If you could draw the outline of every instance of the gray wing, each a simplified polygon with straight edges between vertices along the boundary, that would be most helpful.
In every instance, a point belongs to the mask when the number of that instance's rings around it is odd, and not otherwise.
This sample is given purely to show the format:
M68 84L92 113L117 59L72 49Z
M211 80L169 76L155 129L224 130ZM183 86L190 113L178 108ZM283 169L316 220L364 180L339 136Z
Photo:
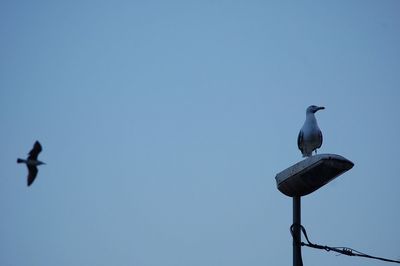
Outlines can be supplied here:
M34 181L37 175L38 171L37 167L35 166L28 166L28 172L27 185L30 186Z
M319 144L317 148L319 149L322 145L323 140L323 136L321 131L319 129L318 136L318 142Z
M300 129L299 135L298 133L297 144L299 149L303 154L303 133Z
M37 160L37 158L39 154L42 150L42 146L41 145L37 140L34 144L33 148L32 149L28 154L29 154L28 159Z

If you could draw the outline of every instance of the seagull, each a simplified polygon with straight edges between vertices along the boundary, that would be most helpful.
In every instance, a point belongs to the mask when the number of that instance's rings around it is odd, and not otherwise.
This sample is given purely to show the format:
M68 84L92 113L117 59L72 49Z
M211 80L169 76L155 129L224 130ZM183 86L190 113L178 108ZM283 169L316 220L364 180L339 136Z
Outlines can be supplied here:
M27 166L28 170L27 185L29 186L32 184L36 177L38 172L37 166L40 165L45 164L44 162L40 161L37 159L39 154L42 150L42 147L38 140L37 142L36 140L32 149L28 154L29 155L27 159L22 159L18 158L16 163L25 163Z
M306 110L306 119L299 133L297 141L298 147L303 155L303 157L311 157L314 150L316 154L318 149L322 146L323 139L322 133L318 126L317 121L314 114L318 111L326 108L313 105L310 105Z

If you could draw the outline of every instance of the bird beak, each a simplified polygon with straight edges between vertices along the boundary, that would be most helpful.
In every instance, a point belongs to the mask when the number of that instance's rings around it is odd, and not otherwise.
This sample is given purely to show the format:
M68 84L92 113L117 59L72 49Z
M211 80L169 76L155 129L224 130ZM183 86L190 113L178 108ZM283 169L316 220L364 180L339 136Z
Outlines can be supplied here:
M326 108L324 107L320 106L322 107L318 107L317 110L318 112L318 110L322 110Z

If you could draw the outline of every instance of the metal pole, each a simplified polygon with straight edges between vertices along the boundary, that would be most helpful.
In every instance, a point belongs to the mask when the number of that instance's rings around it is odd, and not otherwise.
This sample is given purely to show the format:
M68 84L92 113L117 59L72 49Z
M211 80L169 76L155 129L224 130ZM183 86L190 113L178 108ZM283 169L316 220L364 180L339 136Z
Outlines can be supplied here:
M300 229L301 221L301 197L299 196L294 196L293 199L293 266L302 266L301 251L301 233Z

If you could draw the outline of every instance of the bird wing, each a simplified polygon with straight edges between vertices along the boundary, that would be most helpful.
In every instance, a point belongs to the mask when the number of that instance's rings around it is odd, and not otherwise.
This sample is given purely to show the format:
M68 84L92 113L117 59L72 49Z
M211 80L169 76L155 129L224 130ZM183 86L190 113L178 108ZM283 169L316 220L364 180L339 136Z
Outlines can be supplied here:
M297 142L299 150L303 153L303 132L301 129L298 135Z
M323 136L321 131L319 129L318 134L318 143L319 143L317 148L319 149L322 145L323 140Z
M40 143L37 140L34 144L34 145L32 149L28 154L28 156L29 154L28 159L34 160L37 160L38 154L42 151L42 147Z
M32 184L36 177L38 172L38 170L36 166L28 166L28 170L27 185L30 186Z

